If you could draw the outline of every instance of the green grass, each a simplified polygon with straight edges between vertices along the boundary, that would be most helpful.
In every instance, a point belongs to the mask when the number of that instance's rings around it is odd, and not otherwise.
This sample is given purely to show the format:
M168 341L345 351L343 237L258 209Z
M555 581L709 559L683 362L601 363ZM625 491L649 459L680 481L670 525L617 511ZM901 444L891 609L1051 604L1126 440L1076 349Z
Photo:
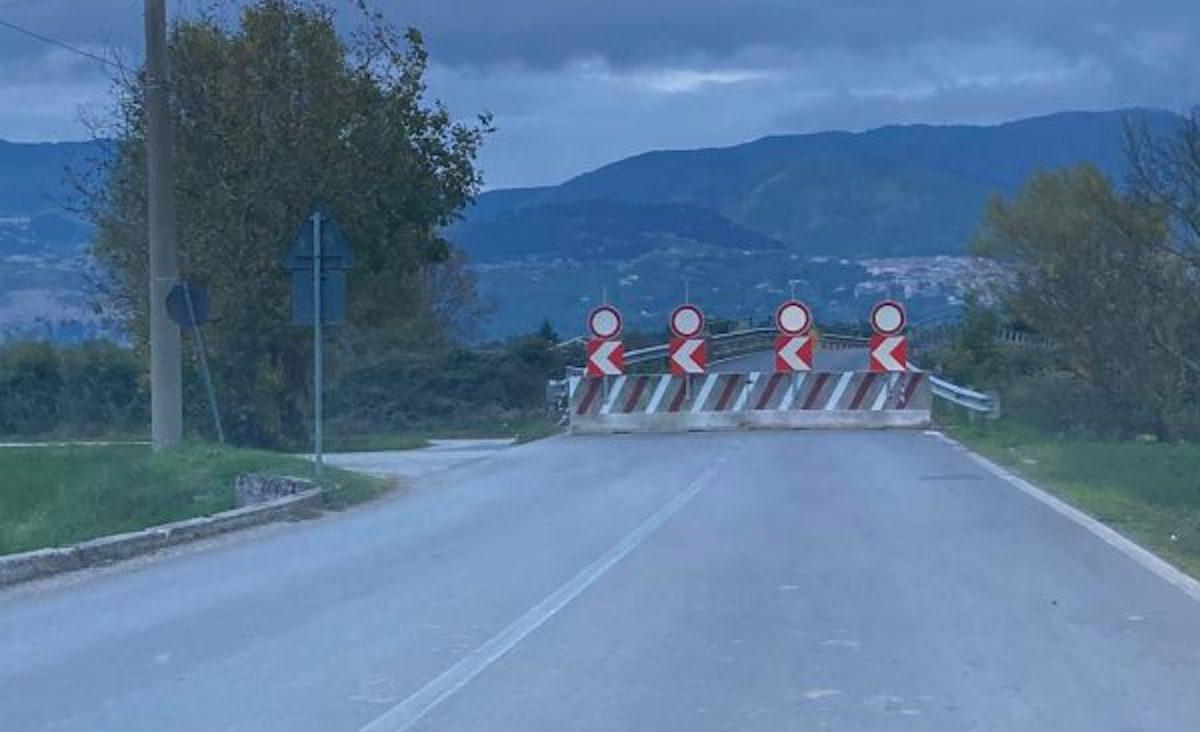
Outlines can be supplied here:
M952 421L946 427L948 433L998 463L1003 464L1150 549L1196 577L1200 577L1200 446L1191 444L1161 444L1153 442L1095 440L1051 435L1017 422L1002 420L993 423Z
M312 466L304 460L282 454L201 444L190 444L156 454L144 446L0 448L0 554L65 544L227 510L234 507L233 481L239 473L268 472L310 477ZM394 485L387 481L328 467L321 484L327 488L326 503L332 507L342 507L374 496Z
M324 446L325 452L358 452L420 449L429 446L429 433L421 432L407 432L403 433L386 433L351 435L331 438L326 441Z

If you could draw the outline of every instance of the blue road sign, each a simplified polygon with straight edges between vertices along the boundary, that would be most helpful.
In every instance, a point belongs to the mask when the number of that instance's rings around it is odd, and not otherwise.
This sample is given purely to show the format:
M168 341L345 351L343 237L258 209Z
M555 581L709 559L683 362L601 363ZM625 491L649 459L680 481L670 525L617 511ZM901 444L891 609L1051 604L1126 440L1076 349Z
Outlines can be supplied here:
M206 288L192 283L181 282L172 287L166 298L166 306L169 317L180 326L187 327L203 324L208 318L208 296Z
M323 269L321 298L322 324L341 324L345 322L346 314L346 271L337 269ZM292 323L298 325L313 325L314 316L313 287L313 273L310 264L308 269L292 270Z
M315 210L321 214L319 229L321 242L319 253L321 276L321 322L325 324L340 324L346 321L346 270L353 265L353 255L345 236L339 227L324 208L319 207ZM312 223L310 218L302 224L286 259L286 265L292 272L292 323L298 325L314 325L314 299L313 277L314 240Z

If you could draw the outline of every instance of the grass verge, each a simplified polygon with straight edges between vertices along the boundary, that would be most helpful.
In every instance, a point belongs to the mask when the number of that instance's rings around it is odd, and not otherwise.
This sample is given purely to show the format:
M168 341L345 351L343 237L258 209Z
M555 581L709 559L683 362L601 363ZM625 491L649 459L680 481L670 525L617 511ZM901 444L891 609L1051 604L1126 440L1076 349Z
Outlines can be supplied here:
M329 452L406 450L427 447L433 439L466 439L511 438L520 443L528 442L555 434L560 430L550 418L540 415L493 421L463 422L443 426L423 428L400 432L347 435L331 435L326 440L325 449Z
M269 472L302 476L312 475L311 464L301 459L276 453L203 444L190 444L155 454L146 446L85 446L0 449L0 554L61 545L223 511L234 507L234 478L242 472ZM336 508L365 500L391 488L392 482L328 467L320 484L327 489L326 504Z
M1098 440L1048 434L1022 423L1004 419L994 422L949 421L943 425L947 432L974 450L1024 476L1158 554L1195 577L1200 577L1200 446L1189 444L1162 444L1151 442Z

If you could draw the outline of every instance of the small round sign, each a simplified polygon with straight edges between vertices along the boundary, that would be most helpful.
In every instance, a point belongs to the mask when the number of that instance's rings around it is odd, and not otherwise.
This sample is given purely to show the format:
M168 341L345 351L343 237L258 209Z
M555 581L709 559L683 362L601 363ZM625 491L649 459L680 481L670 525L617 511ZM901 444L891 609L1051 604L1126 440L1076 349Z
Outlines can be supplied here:
M588 327L594 337L601 339L609 339L614 338L620 333L622 326L622 319L618 310L610 305L601 305L591 311L588 317Z
M704 326L704 316L700 309L694 305L684 304L675 309L671 314L669 324L673 334L681 338L691 338L700 334Z
M906 324L906 314L902 304L893 300L882 300L872 308L870 319L872 328L880 335L888 336L897 334L903 330Z
M781 333L789 335L802 335L808 332L812 325L812 318L811 311L807 305L797 300L787 300L776 310L775 321L778 329Z

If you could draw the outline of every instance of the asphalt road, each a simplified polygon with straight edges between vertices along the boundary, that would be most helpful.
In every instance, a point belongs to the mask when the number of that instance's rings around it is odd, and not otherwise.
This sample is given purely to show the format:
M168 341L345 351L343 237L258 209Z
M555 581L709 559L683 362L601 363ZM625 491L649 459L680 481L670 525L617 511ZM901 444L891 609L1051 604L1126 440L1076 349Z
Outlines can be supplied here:
M776 432L551 438L441 473L400 496L321 520L281 526L155 559L0 593L0 728L7 730L480 730L739 730L1195 732L1200 719L1200 603L1088 531L1000 479L934 434L895 432Z

